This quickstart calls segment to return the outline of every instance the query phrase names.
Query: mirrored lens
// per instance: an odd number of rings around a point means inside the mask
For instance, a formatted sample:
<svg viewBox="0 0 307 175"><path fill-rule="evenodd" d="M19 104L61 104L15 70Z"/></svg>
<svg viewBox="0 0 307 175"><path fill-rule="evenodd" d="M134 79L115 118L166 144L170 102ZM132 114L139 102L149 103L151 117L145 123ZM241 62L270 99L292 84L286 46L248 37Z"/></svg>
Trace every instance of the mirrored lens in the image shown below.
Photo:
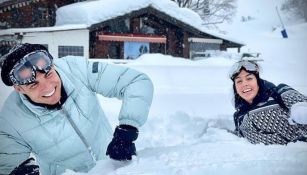
<svg viewBox="0 0 307 175"><path fill-rule="evenodd" d="M16 82L13 84L16 84L21 85L30 83L35 80L35 70L34 70L32 65L28 62L21 64L14 69L13 74L13 82Z"/></svg>
<svg viewBox="0 0 307 175"><path fill-rule="evenodd" d="M31 78L32 74L32 71L34 71L30 68L25 68L27 67L24 68L18 72L16 73L18 73L17 77L19 77L21 79L27 79Z"/></svg>
<svg viewBox="0 0 307 175"><path fill-rule="evenodd" d="M249 61L244 61L243 60L242 65L246 70L251 71L258 71L258 67L257 64Z"/></svg>
<svg viewBox="0 0 307 175"><path fill-rule="evenodd" d="M49 56L46 52L41 51L36 53L26 56L28 57L24 58L29 61L35 68L39 70L43 70L47 68L52 64L51 60Z"/></svg>

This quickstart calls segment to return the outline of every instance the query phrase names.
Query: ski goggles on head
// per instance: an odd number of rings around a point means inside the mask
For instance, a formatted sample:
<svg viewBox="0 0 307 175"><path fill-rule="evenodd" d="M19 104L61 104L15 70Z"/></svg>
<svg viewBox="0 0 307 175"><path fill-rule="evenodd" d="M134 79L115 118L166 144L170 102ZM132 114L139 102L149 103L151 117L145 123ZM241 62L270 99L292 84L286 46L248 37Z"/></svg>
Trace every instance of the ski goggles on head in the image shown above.
<svg viewBox="0 0 307 175"><path fill-rule="evenodd" d="M50 71L52 67L53 59L51 55L47 52L43 50L39 50L39 51L32 52L24 56L20 61L16 63L12 69L9 74L11 82L16 85L21 85L30 84L34 82L35 82L36 76L36 71L47 74Z"/></svg>
<svg viewBox="0 0 307 175"><path fill-rule="evenodd" d="M230 70L229 74L229 78L232 80L234 79L236 75L240 73L241 69L243 68L247 71L257 72L258 74L259 70L259 67L257 63L252 61L243 60L243 61L236 62L232 67Z"/></svg>

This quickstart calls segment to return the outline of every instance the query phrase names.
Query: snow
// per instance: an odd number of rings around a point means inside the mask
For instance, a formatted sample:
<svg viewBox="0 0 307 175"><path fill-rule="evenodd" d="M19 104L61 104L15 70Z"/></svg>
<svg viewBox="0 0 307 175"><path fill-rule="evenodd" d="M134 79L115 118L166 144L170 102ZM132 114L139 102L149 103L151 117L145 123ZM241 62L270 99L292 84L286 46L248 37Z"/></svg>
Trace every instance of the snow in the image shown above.
<svg viewBox="0 0 307 175"><path fill-rule="evenodd" d="M65 24L67 25L58 26L48 27L44 27L26 28L13 28L0 30L0 36L7 35L13 35L17 33L23 33L40 32L58 31L72 30L85 29L87 28L87 25L83 24Z"/></svg>
<svg viewBox="0 0 307 175"><path fill-rule="evenodd" d="M100 174L117 175L131 175L135 174L158 175L178 175L185 174L202 175L206 174L267 175L275 174L286 175L290 174L301 175L307 175L307 144L302 142L291 143L286 146L278 145L265 146L261 144L255 145L250 144L246 139L238 137L227 131L234 129L234 125L232 116L234 109L232 102L232 83L228 77L228 72L232 64L238 59L238 55L231 53L220 53L211 58L194 61L158 54L147 54L134 61L124 62L124 66L131 67L144 72L149 75L153 82L155 87L154 97L148 120L140 130L139 139L135 142L138 154L131 162L118 162L110 160L104 160L98 161L96 166L88 173L79 173L68 170L62 175L96 175ZM221 27L228 31L227 35L243 40L248 45L241 50L252 52L261 52L260 56L264 61L260 62L262 69L260 76L276 84L285 82L307 96L307 81L304 75L307 75L306 62L307 51L306 47L307 33L307 24L296 23L292 21L285 22L289 38L284 40L281 36L278 18L274 13L275 7L283 0L276 0L268 2L264 0L238 0L238 14L253 15L256 19L244 23L240 22L240 16L232 23ZM120 109L121 102L115 99L109 99L98 96L113 128L118 124L117 116ZM10 90L0 83L0 107ZM272 32L272 26L278 27ZM116 10L107 8L106 11Z"/></svg>
<svg viewBox="0 0 307 175"><path fill-rule="evenodd" d="M306 143L291 143L286 146L276 145L265 146L261 144L257 145L252 145L243 138L237 137L227 131L234 129L232 114L234 110L232 103L232 83L228 78L228 71L237 58L235 54L223 53L212 58L194 61L158 54L149 54L143 55L134 62L128 62L124 65L143 71L148 74L154 82L155 88L155 94L148 120L140 130L140 136L136 143L138 154L132 162L119 164L110 160L99 161L95 168L87 174L94 175L102 173L122 175L133 174L191 174L195 175L210 174L250 174L254 175L259 174L299 174L303 175L307 173L307 150ZM264 60L260 63L262 67L261 76L275 83L287 83L307 95L307 83L303 75L307 73L305 68L306 62L305 58L307 54L304 48L306 37L307 26L301 24L289 26L291 38L284 40L278 33L259 28L261 32L267 34L260 34L255 38L248 37L249 44L245 49L251 49L262 53L260 57ZM100 97L113 128L118 123L117 116L121 102L114 100L110 100ZM68 170L64 175L78 175L82 174Z"/></svg>
<svg viewBox="0 0 307 175"><path fill-rule="evenodd" d="M76 3L62 7L57 10L57 14L56 25L71 24L86 24L90 25L94 24L114 18L128 13L137 10L150 6L161 11L166 13L179 19L185 20L193 18L194 20L194 25L201 26L201 20L199 16L194 12L188 9L182 8L178 8L177 4L173 2L165 0L164 1L156 0L137 0L139 1L132 0L128 0L124 3L120 0L102 0L98 1L92 1Z"/></svg>
<svg viewBox="0 0 307 175"><path fill-rule="evenodd" d="M305 102L302 102L294 104L291 108L291 120L292 120L296 123L303 124L307 124L307 103ZM293 125L293 122L292 123Z"/></svg>

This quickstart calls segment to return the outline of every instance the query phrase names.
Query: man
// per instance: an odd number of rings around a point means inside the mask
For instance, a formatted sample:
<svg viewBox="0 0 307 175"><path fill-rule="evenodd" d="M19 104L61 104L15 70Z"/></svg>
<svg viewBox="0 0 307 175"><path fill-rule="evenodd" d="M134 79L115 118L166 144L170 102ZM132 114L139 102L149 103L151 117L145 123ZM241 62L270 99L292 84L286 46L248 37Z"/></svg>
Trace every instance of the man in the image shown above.
<svg viewBox="0 0 307 175"><path fill-rule="evenodd" d="M138 128L143 125L147 118L152 99L153 85L149 78L144 74L129 68L98 62L92 62L79 57L68 57L54 60L46 48L42 45L25 43L14 48L5 56L2 64L1 73L2 81L8 86L13 86L15 90L8 98L2 108L0 115L0 174L40 174L47 175L60 174L69 169L79 172L86 172L94 166L96 160L104 159L106 155L115 160L131 160L133 155L137 155L134 143L138 136ZM110 98L115 97L122 100L122 106L119 115L119 124L116 128L112 137L112 130L95 94L97 93ZM35 154L37 165L34 159L29 157L30 153Z"/></svg>

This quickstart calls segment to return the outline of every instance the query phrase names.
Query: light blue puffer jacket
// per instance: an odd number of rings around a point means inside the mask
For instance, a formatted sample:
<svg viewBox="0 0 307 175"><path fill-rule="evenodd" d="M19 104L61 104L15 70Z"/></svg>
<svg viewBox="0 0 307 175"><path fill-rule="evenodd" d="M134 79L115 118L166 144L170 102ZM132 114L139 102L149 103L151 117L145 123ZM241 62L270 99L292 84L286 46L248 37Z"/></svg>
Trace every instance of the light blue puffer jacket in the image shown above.
<svg viewBox="0 0 307 175"><path fill-rule="evenodd" d="M30 153L34 154L40 166L41 173L44 175L57 175L63 173L65 169L69 169L81 172L86 172L95 165L87 146L91 147L95 157L98 160L106 158L105 153L108 145L112 138L113 132L96 96L96 93L101 94L106 97L115 97L122 100L122 106L119 115L119 124L126 124L138 127L144 124L147 118L152 99L153 87L152 83L146 75L130 68L99 62L92 62L80 57L68 57L54 60L56 69L62 80L62 82L68 97L61 110L48 110L39 106L35 106L31 103L21 94L14 92L10 95L3 106L0 115L0 174L8 174L18 165L29 157Z"/></svg>

